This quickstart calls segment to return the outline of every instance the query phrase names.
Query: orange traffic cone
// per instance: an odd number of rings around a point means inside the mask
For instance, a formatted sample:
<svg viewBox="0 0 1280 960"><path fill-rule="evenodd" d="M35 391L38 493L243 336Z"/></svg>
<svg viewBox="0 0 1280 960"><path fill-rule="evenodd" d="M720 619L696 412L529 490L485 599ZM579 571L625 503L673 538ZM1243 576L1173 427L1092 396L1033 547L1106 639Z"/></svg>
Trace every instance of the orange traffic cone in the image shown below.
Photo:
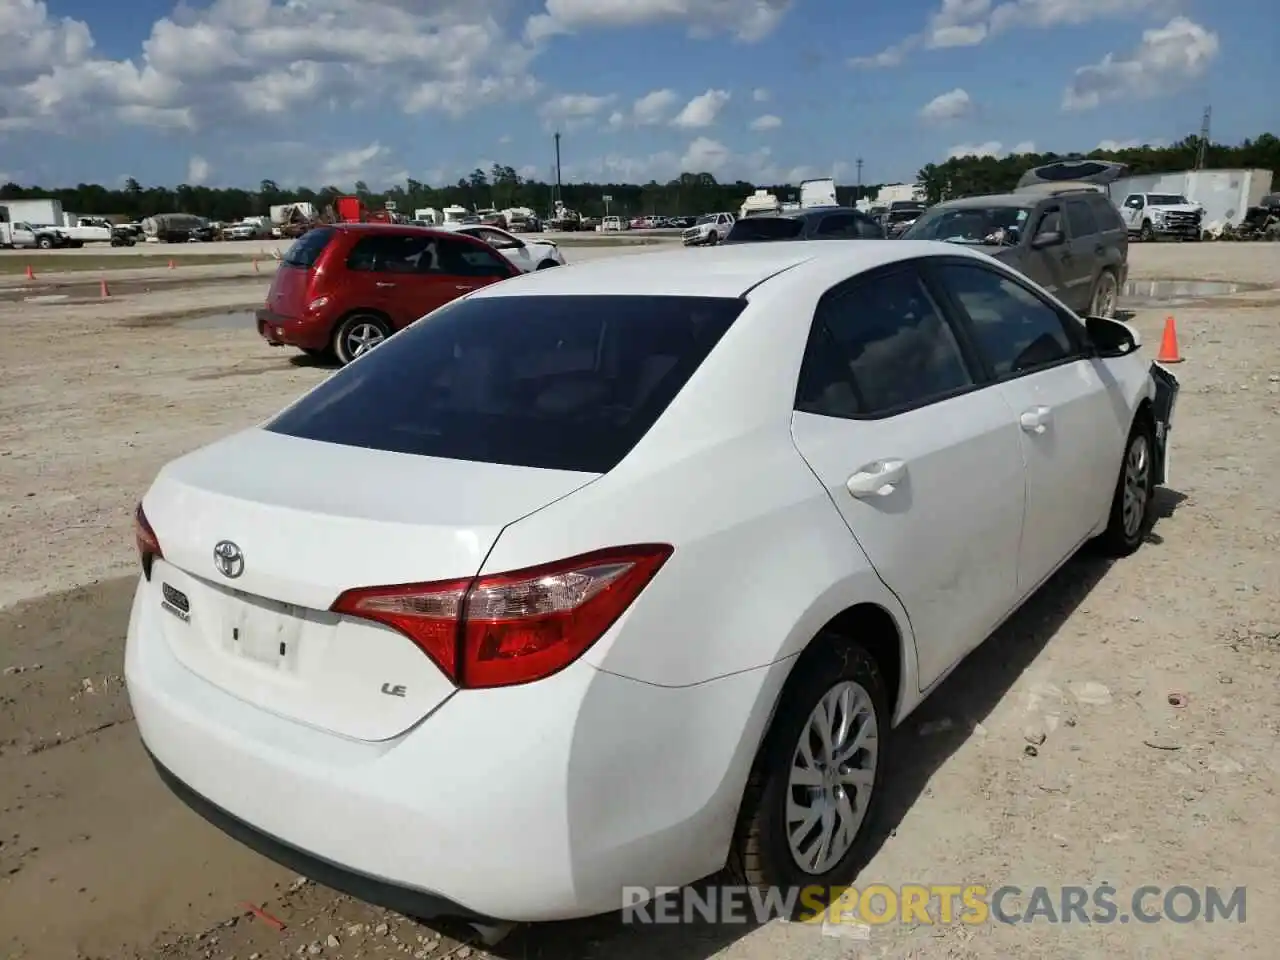
<svg viewBox="0 0 1280 960"><path fill-rule="evenodd" d="M101 298L105 299L110 297L110 293L108 285L104 278L100 282L100 294Z"/></svg>
<svg viewBox="0 0 1280 960"><path fill-rule="evenodd" d="M26 265L25 276L27 280L34 280L35 276L33 271L30 265Z"/></svg>
<svg viewBox="0 0 1280 960"><path fill-rule="evenodd" d="M1159 353L1156 360L1161 363L1180 363L1184 359L1180 354L1178 345L1175 320L1170 314L1166 319Z"/></svg>
<svg viewBox="0 0 1280 960"><path fill-rule="evenodd" d="M168 269L172 270L175 269L175 263L173 259L168 260Z"/></svg>

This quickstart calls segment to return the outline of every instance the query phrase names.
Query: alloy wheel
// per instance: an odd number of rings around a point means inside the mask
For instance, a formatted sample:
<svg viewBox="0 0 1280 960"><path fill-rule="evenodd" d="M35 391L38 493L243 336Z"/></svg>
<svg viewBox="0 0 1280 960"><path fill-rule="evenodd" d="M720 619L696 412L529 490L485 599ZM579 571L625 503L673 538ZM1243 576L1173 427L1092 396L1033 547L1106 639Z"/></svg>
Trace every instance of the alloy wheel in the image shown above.
<svg viewBox="0 0 1280 960"><path fill-rule="evenodd" d="M846 680L831 688L814 707L801 733L790 767L786 807L786 832L792 857L803 872L816 876L831 870L852 848L869 807L878 761L878 728L872 697L862 685Z"/></svg>

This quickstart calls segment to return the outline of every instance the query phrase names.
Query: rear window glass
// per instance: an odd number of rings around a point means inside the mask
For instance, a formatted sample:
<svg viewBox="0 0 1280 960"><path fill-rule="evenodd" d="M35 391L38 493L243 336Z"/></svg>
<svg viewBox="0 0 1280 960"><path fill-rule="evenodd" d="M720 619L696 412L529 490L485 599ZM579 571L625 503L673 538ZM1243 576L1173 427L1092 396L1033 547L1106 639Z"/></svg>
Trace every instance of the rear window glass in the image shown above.
<svg viewBox="0 0 1280 960"><path fill-rule="evenodd" d="M803 221L793 218L771 217L752 217L736 221L729 233L727 239L733 241L761 241L793 239L800 236L803 230Z"/></svg>
<svg viewBox="0 0 1280 960"><path fill-rule="evenodd" d="M308 268L312 267L335 233L333 229L320 227L311 230L301 236L291 245L281 259L283 264L295 267Z"/></svg>
<svg viewBox="0 0 1280 960"><path fill-rule="evenodd" d="M458 300L407 327L372 352L333 376L266 425L271 432L317 441L408 454L601 474L613 468L654 424L746 305L741 299L646 296L502 296Z"/></svg>

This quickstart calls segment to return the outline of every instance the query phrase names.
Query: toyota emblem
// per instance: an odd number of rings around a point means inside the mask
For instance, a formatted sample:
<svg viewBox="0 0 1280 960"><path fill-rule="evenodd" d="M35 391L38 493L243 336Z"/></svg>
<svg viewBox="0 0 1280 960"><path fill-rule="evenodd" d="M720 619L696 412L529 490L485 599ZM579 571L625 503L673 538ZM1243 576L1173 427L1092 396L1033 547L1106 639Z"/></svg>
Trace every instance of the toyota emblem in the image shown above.
<svg viewBox="0 0 1280 960"><path fill-rule="evenodd" d="M243 553L238 545L233 542L225 540L217 543L214 548L214 563L221 574L230 579L238 578L243 573L245 564Z"/></svg>

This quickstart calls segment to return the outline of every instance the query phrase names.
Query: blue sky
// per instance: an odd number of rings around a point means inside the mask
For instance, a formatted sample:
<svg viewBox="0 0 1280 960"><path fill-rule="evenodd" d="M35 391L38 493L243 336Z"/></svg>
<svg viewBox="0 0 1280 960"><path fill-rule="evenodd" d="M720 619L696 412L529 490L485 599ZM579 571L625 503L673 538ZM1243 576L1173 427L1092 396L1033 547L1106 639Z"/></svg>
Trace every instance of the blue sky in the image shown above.
<svg viewBox="0 0 1280 960"><path fill-rule="evenodd" d="M553 160L551 130L560 129L566 180L664 180L685 169L772 183L828 174L853 183L858 157L866 183L901 181L960 147L980 152L1091 150L1103 142L1167 142L1197 130L1204 106L1212 103L1214 139L1232 142L1279 126L1275 0L471 0L190 0L175 7L171 0L0 0L0 51L0 93L0 179L58 185L80 182L254 185L260 180L346 187L359 177L375 186L407 176L437 184L497 161L546 179Z"/></svg>

